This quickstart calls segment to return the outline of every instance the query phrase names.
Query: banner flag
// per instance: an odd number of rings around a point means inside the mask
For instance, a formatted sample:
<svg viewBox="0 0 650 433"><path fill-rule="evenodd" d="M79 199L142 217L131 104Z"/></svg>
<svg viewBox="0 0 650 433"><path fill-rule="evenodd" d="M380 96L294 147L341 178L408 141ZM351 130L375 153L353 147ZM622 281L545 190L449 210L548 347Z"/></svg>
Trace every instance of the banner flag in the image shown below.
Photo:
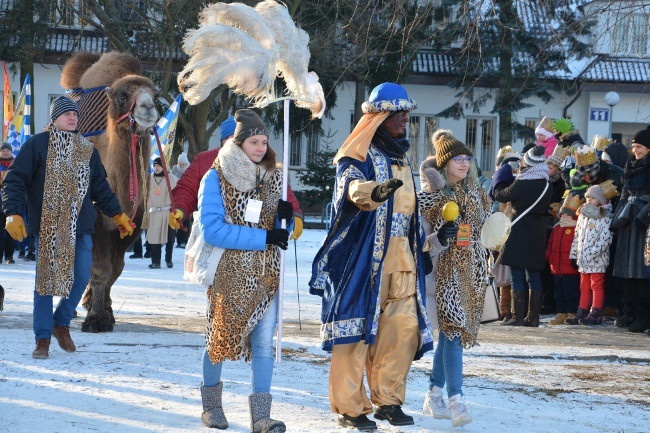
<svg viewBox="0 0 650 433"><path fill-rule="evenodd" d="M6 142L12 145L12 151L15 157L23 143L28 139L31 134L31 107L32 103L31 86L31 81L29 73L25 79L13 117L10 123Z"/></svg>
<svg viewBox="0 0 650 433"><path fill-rule="evenodd" d="M4 120L2 139L4 143L6 141L8 132L9 126L14 114L14 110L13 93L12 93L7 70L6 64L3 60L2 63L4 76L3 105L3 122Z"/></svg>
<svg viewBox="0 0 650 433"><path fill-rule="evenodd" d="M167 165L169 165L173 147L180 108L183 98L180 93L157 123L155 127L161 141L161 145L164 155L164 159ZM153 133L151 139L152 146L151 147L152 151L151 160L155 159L156 157L160 156L155 136Z"/></svg>

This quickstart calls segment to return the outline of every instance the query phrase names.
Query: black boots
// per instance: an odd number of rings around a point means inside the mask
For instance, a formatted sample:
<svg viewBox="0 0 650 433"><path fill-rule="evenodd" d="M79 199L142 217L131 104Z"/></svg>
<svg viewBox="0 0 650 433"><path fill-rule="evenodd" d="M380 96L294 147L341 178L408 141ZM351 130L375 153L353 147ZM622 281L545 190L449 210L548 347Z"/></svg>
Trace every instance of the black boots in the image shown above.
<svg viewBox="0 0 650 433"><path fill-rule="evenodd" d="M542 305L543 295L543 291L529 290L529 300L528 313L524 321L524 326L531 327L538 327L540 322L539 317Z"/></svg>
<svg viewBox="0 0 650 433"><path fill-rule="evenodd" d="M376 423L373 421L367 418L368 417L364 414L354 417L343 414L344 415L339 415L338 420L339 425L350 428L355 428L361 431L368 431L376 429Z"/></svg>
<svg viewBox="0 0 650 433"><path fill-rule="evenodd" d="M578 308L577 312L574 317L565 320L565 324L571 325L575 325L577 324L588 315L588 309Z"/></svg>
<svg viewBox="0 0 650 433"><path fill-rule="evenodd" d="M392 425L399 426L412 425L414 424L413 417L405 414L402 410L400 405L386 405L382 406L376 406L374 413L374 417L379 420L386 420Z"/></svg>
<svg viewBox="0 0 650 433"><path fill-rule="evenodd" d="M524 326L524 320L526 312L526 292L522 290L523 291L514 290L513 288L512 293L514 308L514 312L511 319L506 322L501 322L505 326Z"/></svg>
<svg viewBox="0 0 650 433"><path fill-rule="evenodd" d="M598 325L602 324L602 310L598 308L592 307L590 312L588 316L582 319L579 319L578 323L582 325Z"/></svg>

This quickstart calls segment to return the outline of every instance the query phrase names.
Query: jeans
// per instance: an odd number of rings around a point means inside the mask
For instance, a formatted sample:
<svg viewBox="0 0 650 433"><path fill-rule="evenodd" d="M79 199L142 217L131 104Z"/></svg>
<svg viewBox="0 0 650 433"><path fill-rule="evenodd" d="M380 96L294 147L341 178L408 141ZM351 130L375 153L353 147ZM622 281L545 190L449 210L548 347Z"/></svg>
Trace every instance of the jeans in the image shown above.
<svg viewBox="0 0 650 433"><path fill-rule="evenodd" d="M60 326L69 326L75 310L85 290L90 278L92 259L92 235L87 234L77 236L74 263L74 281L69 296L61 298L52 316L53 300L53 296L49 295L40 295L35 289L34 294L33 317L33 327L36 340L44 338L51 338L54 323ZM36 249L38 252L38 238L35 239Z"/></svg>
<svg viewBox="0 0 650 433"><path fill-rule="evenodd" d="M463 349L460 342L460 337L456 337L451 341L441 332L439 332L438 343L434 356L432 372L429 379L429 390L436 386L442 389L447 383L447 390L448 398L458 394L463 395L462 390Z"/></svg>
<svg viewBox="0 0 650 433"><path fill-rule="evenodd" d="M540 271L531 270L511 267L511 286L513 290L520 291L526 291L529 285L531 290L543 292Z"/></svg>
<svg viewBox="0 0 650 433"><path fill-rule="evenodd" d="M266 312L250 334L251 349L252 353L251 371L252 393L264 392L268 393L270 392L274 363L274 352L273 339L276 327L278 311L278 297L276 295L271 302ZM210 360L206 348L203 354L203 386L217 386L221 380L222 362L213 365Z"/></svg>

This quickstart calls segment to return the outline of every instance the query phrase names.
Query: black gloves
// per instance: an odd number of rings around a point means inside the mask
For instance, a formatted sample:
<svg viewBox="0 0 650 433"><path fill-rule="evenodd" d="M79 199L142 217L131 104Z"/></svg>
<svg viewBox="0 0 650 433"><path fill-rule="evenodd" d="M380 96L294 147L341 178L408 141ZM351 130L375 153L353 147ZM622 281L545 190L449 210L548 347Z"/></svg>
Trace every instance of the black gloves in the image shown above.
<svg viewBox="0 0 650 433"><path fill-rule="evenodd" d="M289 232L284 229L272 229L267 231L266 238L266 244L270 244L275 245L279 247L284 250L287 250L288 244Z"/></svg>
<svg viewBox="0 0 650 433"><path fill-rule="evenodd" d="M456 237L458 230L458 226L453 222L447 222L442 225L439 229L437 233L437 237L442 247L443 246L447 246L447 239Z"/></svg>
<svg viewBox="0 0 650 433"><path fill-rule="evenodd" d="M371 199L375 202L384 202L394 194L397 189L403 185L403 183L400 179L392 178L375 187L371 194Z"/></svg>
<svg viewBox="0 0 650 433"><path fill-rule="evenodd" d="M293 208L291 204L287 201L280 199L279 202L277 210L278 218L280 220L286 220L287 224L293 215Z"/></svg>
<svg viewBox="0 0 650 433"><path fill-rule="evenodd" d="M423 256L423 260L425 275L429 275L433 270L433 265L431 257L429 253L430 252L424 252Z"/></svg>
<svg viewBox="0 0 650 433"><path fill-rule="evenodd" d="M575 259L570 259L572 266L577 269L578 267L577 260Z"/></svg>

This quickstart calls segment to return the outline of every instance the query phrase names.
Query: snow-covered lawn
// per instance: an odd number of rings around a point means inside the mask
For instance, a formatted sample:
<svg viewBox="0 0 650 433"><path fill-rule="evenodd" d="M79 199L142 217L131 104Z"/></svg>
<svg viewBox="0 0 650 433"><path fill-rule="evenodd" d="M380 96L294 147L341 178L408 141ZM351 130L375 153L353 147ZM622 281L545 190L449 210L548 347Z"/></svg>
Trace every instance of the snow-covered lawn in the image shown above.
<svg viewBox="0 0 650 433"><path fill-rule="evenodd" d="M17 260L16 265L0 265L0 283L6 290L5 310L0 313L0 432L174 432L211 431L202 425L200 391L205 301L204 288L185 283L182 278L182 249L174 249L174 269L149 270L147 259L127 260L125 271L113 288L112 297L117 322L113 333L87 335L79 330L86 311L78 307L80 317L72 322L71 333L79 349L73 354L64 353L53 339L49 360L32 360L33 340L31 317L34 263ZM607 325L602 328L571 327L505 328L488 323L479 334L481 345L466 352L464 393L474 421L461 429L467 432L650 432L650 336L632 335ZM273 417L285 421L289 432L346 432L337 426L327 398L328 358L318 345L319 298L308 295L307 286L313 257L325 233L321 230L307 230L297 244L297 264L293 242L287 252L284 300L283 359L277 364L273 384ZM449 421L423 416L421 411L433 354L429 353L412 365L404 411L415 416L415 425L397 428L378 421L380 432L430 432L461 431L451 427ZM232 432L249 432L247 397L250 393L248 365L241 361L224 364L224 406ZM299 310L303 328L298 325Z"/></svg>

